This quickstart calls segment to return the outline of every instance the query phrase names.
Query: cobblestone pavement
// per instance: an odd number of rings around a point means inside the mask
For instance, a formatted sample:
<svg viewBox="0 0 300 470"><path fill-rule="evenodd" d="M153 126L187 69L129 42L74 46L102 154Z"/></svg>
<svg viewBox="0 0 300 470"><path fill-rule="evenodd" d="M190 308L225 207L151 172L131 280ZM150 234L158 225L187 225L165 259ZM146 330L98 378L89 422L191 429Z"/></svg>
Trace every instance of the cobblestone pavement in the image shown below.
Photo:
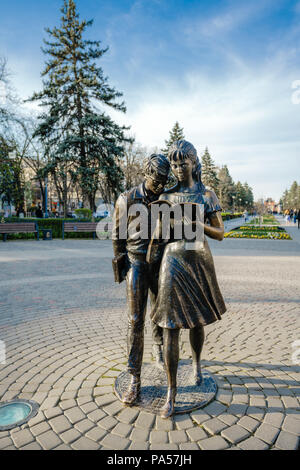
<svg viewBox="0 0 300 470"><path fill-rule="evenodd" d="M0 401L16 397L35 400L41 405L38 415L26 424L11 431L0 432L0 449L199 449L297 449L299 444L300 424L299 393L300 366L292 363L293 342L300 339L299 323L300 305L300 229L288 226L294 241L226 239L221 243L211 242L218 278L228 309L221 321L207 327L203 358L203 366L215 375L219 387L215 401L200 410L166 420L132 407L123 407L113 393L114 378L125 368L126 358L125 340L126 332L125 284L114 285L111 269L112 250L110 241L89 240L17 241L0 243L0 339L6 343L6 364L0 365ZM144 362L152 361L150 326L146 324ZM181 358L190 358L190 349L186 330L181 334Z"/></svg>

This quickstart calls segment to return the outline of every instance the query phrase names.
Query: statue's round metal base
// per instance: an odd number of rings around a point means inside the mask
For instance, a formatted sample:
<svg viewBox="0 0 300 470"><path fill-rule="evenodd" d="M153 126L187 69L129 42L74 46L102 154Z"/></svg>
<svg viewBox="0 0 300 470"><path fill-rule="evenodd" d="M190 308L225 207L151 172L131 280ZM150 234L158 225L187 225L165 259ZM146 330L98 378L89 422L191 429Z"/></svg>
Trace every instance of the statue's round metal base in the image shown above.
<svg viewBox="0 0 300 470"><path fill-rule="evenodd" d="M178 366L177 379L177 393L175 405L175 414L187 413L199 408L203 407L213 400L217 391L217 385L212 375L207 371L202 369L203 380L201 385L197 386L193 384L193 370L191 361L180 361ZM141 390L139 398L133 405L144 409L155 414L160 414L160 410L165 403L167 392L167 382L166 373L158 369L153 363L143 365L141 375ZM120 400L123 395L126 391L130 382L130 376L128 372L124 370L117 378L115 382L115 392Z"/></svg>

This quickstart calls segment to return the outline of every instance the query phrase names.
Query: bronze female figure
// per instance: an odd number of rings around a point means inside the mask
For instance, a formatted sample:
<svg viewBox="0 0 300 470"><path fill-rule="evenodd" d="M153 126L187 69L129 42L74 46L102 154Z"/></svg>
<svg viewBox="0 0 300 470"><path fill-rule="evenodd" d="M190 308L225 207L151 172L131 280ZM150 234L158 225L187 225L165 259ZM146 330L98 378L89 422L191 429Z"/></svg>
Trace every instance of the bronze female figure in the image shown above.
<svg viewBox="0 0 300 470"><path fill-rule="evenodd" d="M205 236L202 248L193 250L185 249L185 240L169 240L165 245L160 267L156 300L151 313L151 320L164 329L164 359L168 383L167 399L162 409L161 416L167 418L173 414L176 394L176 380L179 356L179 332L181 328L190 330L190 337L195 385L200 385L202 380L200 358L204 340L204 326L220 319L226 309L224 301L218 285L212 256ZM221 208L218 200L214 192L205 188L201 181L201 167L195 147L184 139L174 143L169 151L168 157L170 161L172 170L178 181L174 187L161 194L160 200L165 200L172 205L188 202L204 205L204 215L205 219L204 234L214 239L221 241L224 235L224 227L221 215Z"/></svg>

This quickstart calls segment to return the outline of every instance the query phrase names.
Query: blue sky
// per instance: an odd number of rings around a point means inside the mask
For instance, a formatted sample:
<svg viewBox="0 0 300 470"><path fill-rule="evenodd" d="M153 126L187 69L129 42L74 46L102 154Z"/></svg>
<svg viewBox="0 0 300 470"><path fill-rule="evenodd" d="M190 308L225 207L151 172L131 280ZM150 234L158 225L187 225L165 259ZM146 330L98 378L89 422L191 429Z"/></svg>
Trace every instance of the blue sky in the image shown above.
<svg viewBox="0 0 300 470"><path fill-rule="evenodd" d="M131 126L131 132L142 145L161 148L176 119L184 129L185 135L196 147L200 156L207 145L217 165L227 164L234 179L248 182L253 187L255 197L273 197L277 200L296 178L300 182L299 160L300 150L300 104L292 103L292 83L300 78L300 2L295 0L233 0L229 1L177 0L76 0L81 18L94 18L94 24L87 34L91 39L100 39L109 50L100 62L111 84L124 93L127 114L111 113L117 121ZM12 0L8 3L1 0L0 31L0 56L5 56L13 75L13 82L20 95L25 98L41 88L40 73L43 67L44 57L40 49L45 34L44 27L59 24L61 0Z"/></svg>

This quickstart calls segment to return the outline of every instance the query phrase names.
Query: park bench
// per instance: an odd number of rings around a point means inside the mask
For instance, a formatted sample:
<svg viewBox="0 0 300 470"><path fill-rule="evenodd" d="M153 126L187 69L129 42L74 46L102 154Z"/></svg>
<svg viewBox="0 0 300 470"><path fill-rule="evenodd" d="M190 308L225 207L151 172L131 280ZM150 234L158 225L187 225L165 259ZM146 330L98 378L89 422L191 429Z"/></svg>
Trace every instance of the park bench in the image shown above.
<svg viewBox="0 0 300 470"><path fill-rule="evenodd" d="M21 222L23 223L0 223L0 234L3 234L3 241L5 242L8 234L21 233L36 233L37 237L37 240L39 240L39 230L37 222L25 223Z"/></svg>
<svg viewBox="0 0 300 470"><path fill-rule="evenodd" d="M97 222L63 222L62 233L62 238L64 241L64 235L65 233L76 232L93 232L93 238L95 239L96 232Z"/></svg>

